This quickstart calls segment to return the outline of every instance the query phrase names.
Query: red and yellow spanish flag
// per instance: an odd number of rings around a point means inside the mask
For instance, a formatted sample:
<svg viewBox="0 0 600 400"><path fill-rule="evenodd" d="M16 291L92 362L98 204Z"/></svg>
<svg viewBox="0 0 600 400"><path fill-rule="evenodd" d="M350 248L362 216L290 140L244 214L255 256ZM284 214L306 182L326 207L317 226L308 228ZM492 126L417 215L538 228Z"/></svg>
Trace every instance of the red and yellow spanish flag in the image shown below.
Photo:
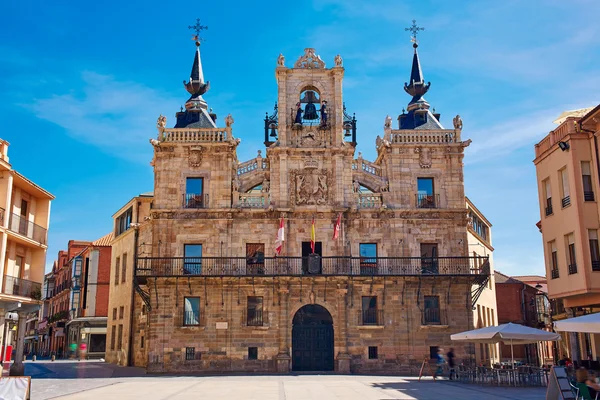
<svg viewBox="0 0 600 400"><path fill-rule="evenodd" d="M310 237L311 251L313 255L315 252L315 224L314 217L312 218L311 229L311 235Z"/></svg>

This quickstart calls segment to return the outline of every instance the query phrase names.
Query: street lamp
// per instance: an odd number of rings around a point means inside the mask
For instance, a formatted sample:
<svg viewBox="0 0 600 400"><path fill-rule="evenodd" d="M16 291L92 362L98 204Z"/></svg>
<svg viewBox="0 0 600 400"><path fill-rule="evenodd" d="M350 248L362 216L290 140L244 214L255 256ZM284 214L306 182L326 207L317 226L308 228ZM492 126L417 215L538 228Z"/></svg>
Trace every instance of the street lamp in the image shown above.
<svg viewBox="0 0 600 400"><path fill-rule="evenodd" d="M552 303L550 299L547 294L541 290L543 287L539 282L534 286L537 291L536 296L543 296L548 302L549 306L547 312L549 319L551 330L554 333L556 333L554 329L552 313ZM553 341L553 356L554 364L557 365L558 350L556 341Z"/></svg>

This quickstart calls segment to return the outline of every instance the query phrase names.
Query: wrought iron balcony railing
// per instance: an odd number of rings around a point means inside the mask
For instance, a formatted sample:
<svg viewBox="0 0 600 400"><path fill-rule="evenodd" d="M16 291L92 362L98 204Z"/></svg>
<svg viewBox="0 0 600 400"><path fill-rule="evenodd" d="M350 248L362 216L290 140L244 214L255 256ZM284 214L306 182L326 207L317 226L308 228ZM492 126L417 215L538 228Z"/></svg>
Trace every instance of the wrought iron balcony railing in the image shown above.
<svg viewBox="0 0 600 400"><path fill-rule="evenodd" d="M187 208L198 209L205 208L208 199L206 194L206 200L204 194L198 194L188 193L183 195L183 208Z"/></svg>
<svg viewBox="0 0 600 400"><path fill-rule="evenodd" d="M358 257L328 257L313 256L309 257L263 257L257 265L254 259L243 257L201 257L195 258L173 257L146 257L137 259L136 276L156 277L181 276L311 276L317 275L330 276L436 276L440 275L455 276L481 275L486 276L490 274L489 262L487 258L473 257L373 257L366 258Z"/></svg>
<svg viewBox="0 0 600 400"><path fill-rule="evenodd" d="M35 241L41 244L46 244L47 236L47 229L44 228L28 220L24 217L20 215L14 213L10 215L10 219L8 228L12 231Z"/></svg>
<svg viewBox="0 0 600 400"><path fill-rule="evenodd" d="M246 322L247 326L263 326L264 321L263 320L263 310L261 309L251 309L247 310L247 315Z"/></svg>
<svg viewBox="0 0 600 400"><path fill-rule="evenodd" d="M555 279L559 278L559 270L557 269L552 269L551 274L551 279Z"/></svg>
<svg viewBox="0 0 600 400"><path fill-rule="evenodd" d="M422 325L446 325L446 320L445 315L442 314L440 308L427 308L422 310Z"/></svg>
<svg viewBox="0 0 600 400"><path fill-rule="evenodd" d="M577 264L575 263L568 265L568 272L569 274L573 274L577 273Z"/></svg>
<svg viewBox="0 0 600 400"><path fill-rule="evenodd" d="M358 324L364 326L371 325L375 326L379 326L384 325L383 310L373 309L364 309L359 312L359 317Z"/></svg>
<svg viewBox="0 0 600 400"><path fill-rule="evenodd" d="M416 194L416 208L440 208L440 198L439 194Z"/></svg>
<svg viewBox="0 0 600 400"><path fill-rule="evenodd" d="M7 275L4 275L4 287L3 293L11 295L19 296L36 299L41 299L41 283L36 282L11 276Z"/></svg>
<svg viewBox="0 0 600 400"><path fill-rule="evenodd" d="M592 271L600 271L600 260L593 260L591 261L592 267Z"/></svg>

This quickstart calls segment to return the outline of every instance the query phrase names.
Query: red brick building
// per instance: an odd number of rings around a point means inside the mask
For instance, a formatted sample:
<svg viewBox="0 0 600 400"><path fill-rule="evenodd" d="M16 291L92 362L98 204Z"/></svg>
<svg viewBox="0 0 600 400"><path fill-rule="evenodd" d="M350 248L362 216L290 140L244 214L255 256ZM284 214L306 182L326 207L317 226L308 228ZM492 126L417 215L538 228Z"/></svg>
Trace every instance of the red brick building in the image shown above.
<svg viewBox="0 0 600 400"><path fill-rule="evenodd" d="M48 292L46 295L50 310L46 319L50 353L55 354L58 358L65 356L67 348L65 326L70 317L69 312L70 308L71 280L72 274L70 261L79 253L88 246L90 242L70 240L68 243L68 251L60 250L57 259L54 263L51 277L49 279L47 284Z"/></svg>
<svg viewBox="0 0 600 400"><path fill-rule="evenodd" d="M542 313L538 312L539 291L533 286L514 278L495 271L495 283L498 306L498 324L504 324L510 322L525 325L530 327L544 329L544 320L542 317ZM514 345L514 359L530 364L539 365L545 361L540 358L537 344L529 344L527 345ZM505 360L510 357L511 353L510 345L501 344L501 359Z"/></svg>
<svg viewBox="0 0 600 400"><path fill-rule="evenodd" d="M81 357L81 349L86 348L86 357L99 358L105 357L106 345L106 335L108 311L110 273L111 255L111 248L110 243L114 237L111 233L93 242L71 260L72 280L70 303L70 319L66 325L69 344L77 344L77 352Z"/></svg>

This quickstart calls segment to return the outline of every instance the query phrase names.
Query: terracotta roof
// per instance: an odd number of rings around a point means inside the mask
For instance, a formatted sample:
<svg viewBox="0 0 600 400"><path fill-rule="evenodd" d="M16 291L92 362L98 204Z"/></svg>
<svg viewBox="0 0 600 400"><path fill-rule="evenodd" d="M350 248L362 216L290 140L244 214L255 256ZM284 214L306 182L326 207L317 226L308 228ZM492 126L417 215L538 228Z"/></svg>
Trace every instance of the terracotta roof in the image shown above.
<svg viewBox="0 0 600 400"><path fill-rule="evenodd" d="M112 232L92 242L92 246L110 246L110 242L112 241L114 237L114 233Z"/></svg>
<svg viewBox="0 0 600 400"><path fill-rule="evenodd" d="M523 283L523 282L519 280L504 274L498 271L494 271L494 275L495 281L496 284L509 283Z"/></svg>
<svg viewBox="0 0 600 400"><path fill-rule="evenodd" d="M533 275L525 275L523 276L513 276L513 278L517 279L524 282L530 282L543 283L547 280L545 276Z"/></svg>

